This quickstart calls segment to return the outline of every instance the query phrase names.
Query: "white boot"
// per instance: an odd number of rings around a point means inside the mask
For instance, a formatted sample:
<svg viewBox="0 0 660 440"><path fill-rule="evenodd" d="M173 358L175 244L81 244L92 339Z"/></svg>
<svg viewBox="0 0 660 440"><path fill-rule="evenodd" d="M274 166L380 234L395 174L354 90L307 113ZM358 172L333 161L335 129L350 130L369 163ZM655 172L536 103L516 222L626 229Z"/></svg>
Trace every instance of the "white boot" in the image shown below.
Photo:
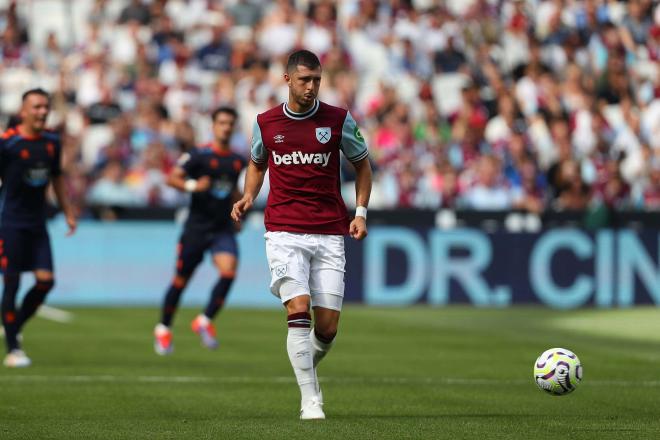
<svg viewBox="0 0 660 440"><path fill-rule="evenodd" d="M15 349L8 353L3 362L4 366L11 368L22 368L31 366L31 361L23 351L19 349Z"/></svg>
<svg viewBox="0 0 660 440"><path fill-rule="evenodd" d="M323 404L319 396L315 396L303 402L300 414L300 420L321 420L325 419L325 415L322 408Z"/></svg>

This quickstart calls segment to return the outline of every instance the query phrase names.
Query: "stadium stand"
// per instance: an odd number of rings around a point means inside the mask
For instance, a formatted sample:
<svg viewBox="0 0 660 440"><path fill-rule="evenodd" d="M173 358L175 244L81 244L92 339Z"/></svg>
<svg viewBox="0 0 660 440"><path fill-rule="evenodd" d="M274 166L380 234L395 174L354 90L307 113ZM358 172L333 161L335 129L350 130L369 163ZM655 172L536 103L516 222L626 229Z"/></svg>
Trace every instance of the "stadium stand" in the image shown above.
<svg viewBox="0 0 660 440"><path fill-rule="evenodd" d="M351 108L370 145L372 162L377 169L372 208L453 208L478 210L571 211L596 206L619 210L660 210L660 6L650 0L611 1L593 0L471 0L313 1L99 0L80 2L50 0L0 1L1 62L0 77L0 123L10 124L24 90L37 85L53 91L52 125L63 133L65 166L70 192L82 216L90 205L177 207L185 202L163 179L182 151L211 138L207 115L216 105L235 105L241 116L241 129L233 141L237 152L247 155L251 125L255 114L287 98L281 76L287 53L302 46L319 53L325 69L320 99L332 104ZM344 169L343 179L351 181L350 168Z"/></svg>

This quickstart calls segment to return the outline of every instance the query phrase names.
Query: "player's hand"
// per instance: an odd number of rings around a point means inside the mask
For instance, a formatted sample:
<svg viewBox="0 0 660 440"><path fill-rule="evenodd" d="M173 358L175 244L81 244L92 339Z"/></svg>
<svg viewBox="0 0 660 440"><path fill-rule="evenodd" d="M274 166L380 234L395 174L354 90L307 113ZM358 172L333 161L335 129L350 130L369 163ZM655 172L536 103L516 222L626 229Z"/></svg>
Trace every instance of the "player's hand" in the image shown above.
<svg viewBox="0 0 660 440"><path fill-rule="evenodd" d="M74 234L77 228L77 221L74 215L70 213L65 215L66 222L69 229L68 230L66 236L70 236Z"/></svg>
<svg viewBox="0 0 660 440"><path fill-rule="evenodd" d="M195 192L204 192L210 189L211 185L212 182L210 177L208 176L203 176L198 179L197 180L197 185L195 189Z"/></svg>
<svg viewBox="0 0 660 440"><path fill-rule="evenodd" d="M248 197L244 197L236 202L233 206L231 214L231 217L235 222L240 223L243 216L253 205L253 199Z"/></svg>
<svg viewBox="0 0 660 440"><path fill-rule="evenodd" d="M363 216L358 216L353 219L350 224L349 229L349 235L353 238L357 240L362 240L367 236L368 232L367 231L366 220Z"/></svg>

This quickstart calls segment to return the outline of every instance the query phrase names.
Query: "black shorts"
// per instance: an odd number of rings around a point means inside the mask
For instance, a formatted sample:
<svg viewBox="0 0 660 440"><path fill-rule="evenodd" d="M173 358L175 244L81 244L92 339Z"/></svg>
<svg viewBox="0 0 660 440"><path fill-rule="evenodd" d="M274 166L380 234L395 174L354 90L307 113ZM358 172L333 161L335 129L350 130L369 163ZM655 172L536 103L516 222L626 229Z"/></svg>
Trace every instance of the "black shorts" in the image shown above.
<svg viewBox="0 0 660 440"><path fill-rule="evenodd" d="M0 273L9 274L13 274L28 271L40 270L53 271L52 255L50 241L48 233L45 227L27 228L23 228L7 227L0 227Z"/></svg>
<svg viewBox="0 0 660 440"><path fill-rule="evenodd" d="M235 236L234 230L223 230L225 231L206 232L188 231L184 231L181 236L177 248L177 257L176 270L177 274L187 277L191 275L202 260L206 251L210 251L212 255L220 253L228 253L238 257L238 248Z"/></svg>

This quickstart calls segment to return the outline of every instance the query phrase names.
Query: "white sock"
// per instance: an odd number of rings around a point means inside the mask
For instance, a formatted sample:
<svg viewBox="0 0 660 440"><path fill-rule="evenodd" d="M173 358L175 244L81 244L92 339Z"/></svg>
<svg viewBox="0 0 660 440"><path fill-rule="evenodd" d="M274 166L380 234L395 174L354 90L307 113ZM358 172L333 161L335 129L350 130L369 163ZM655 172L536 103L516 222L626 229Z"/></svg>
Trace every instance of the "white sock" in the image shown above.
<svg viewBox="0 0 660 440"><path fill-rule="evenodd" d="M309 335L309 328L299 327L288 327L287 350L301 393L301 398L304 402L312 397L317 396L317 381L313 366L312 347Z"/></svg>
<svg viewBox="0 0 660 440"><path fill-rule="evenodd" d="M310 332L310 339L312 347L313 366L316 368L320 361L323 359L333 346L333 342L327 343L321 341L316 337L315 332L313 327Z"/></svg>
<svg viewBox="0 0 660 440"><path fill-rule="evenodd" d="M313 367L317 388L317 392L320 396L321 391L320 388L320 384L317 373L317 367L319 363L331 349L333 342L327 343L322 342L316 337L315 332L313 326L309 335L312 348Z"/></svg>

